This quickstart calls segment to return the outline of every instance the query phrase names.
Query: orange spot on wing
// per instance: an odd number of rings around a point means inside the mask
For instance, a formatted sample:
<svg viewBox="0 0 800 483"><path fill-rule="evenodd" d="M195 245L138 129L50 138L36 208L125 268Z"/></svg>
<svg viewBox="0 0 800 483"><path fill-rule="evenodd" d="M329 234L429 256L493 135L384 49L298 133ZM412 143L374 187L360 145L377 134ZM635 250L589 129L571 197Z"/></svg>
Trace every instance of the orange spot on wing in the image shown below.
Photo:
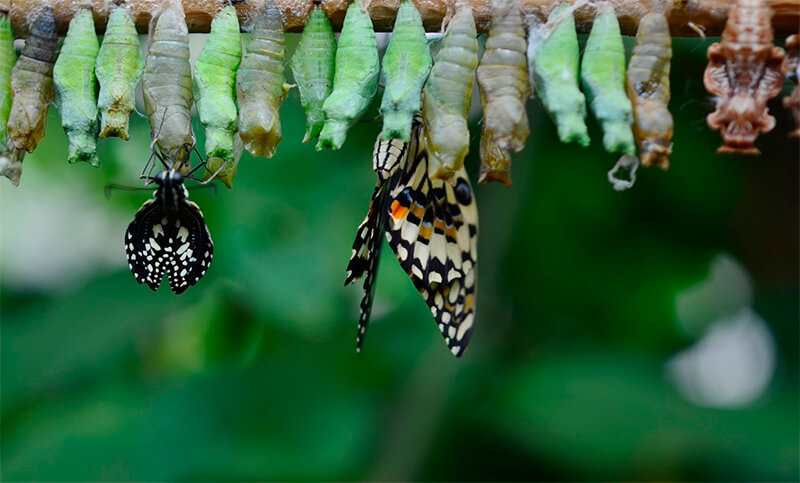
<svg viewBox="0 0 800 483"><path fill-rule="evenodd" d="M391 207L391 211L393 218L397 219L401 219L405 217L408 212L408 208L401 205L397 200L393 200Z"/></svg>

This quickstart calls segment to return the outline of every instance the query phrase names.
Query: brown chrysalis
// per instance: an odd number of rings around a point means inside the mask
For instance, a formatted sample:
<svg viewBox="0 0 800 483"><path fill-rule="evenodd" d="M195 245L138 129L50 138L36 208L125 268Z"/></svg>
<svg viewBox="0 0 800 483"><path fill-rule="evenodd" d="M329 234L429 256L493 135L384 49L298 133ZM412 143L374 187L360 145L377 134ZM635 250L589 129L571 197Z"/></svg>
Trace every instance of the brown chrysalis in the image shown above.
<svg viewBox="0 0 800 483"><path fill-rule="evenodd" d="M775 119L768 114L767 101L778 95L784 83L781 67L784 57L783 49L773 46L773 33L771 25L772 12L765 0L738 0L735 6L731 7L721 42L712 44L708 50L709 63L704 73L704 84L708 92L717 97L717 109L706 118L710 129L722 131L723 144L716 152L755 155L761 153L753 144L760 133L769 131L775 126Z"/></svg>

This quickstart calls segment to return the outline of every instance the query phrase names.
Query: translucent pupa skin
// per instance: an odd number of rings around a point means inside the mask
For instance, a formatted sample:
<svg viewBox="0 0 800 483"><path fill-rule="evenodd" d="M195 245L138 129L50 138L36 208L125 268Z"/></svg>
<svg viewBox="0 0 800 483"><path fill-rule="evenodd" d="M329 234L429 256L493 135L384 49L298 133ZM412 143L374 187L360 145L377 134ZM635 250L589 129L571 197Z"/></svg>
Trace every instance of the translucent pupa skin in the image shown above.
<svg viewBox="0 0 800 483"><path fill-rule="evenodd" d="M380 68L377 44L371 19L360 0L352 0L346 14L336 52L333 90L323 105L326 120L316 147L318 151L327 148L337 150L343 145L349 128L361 118L377 92Z"/></svg>
<svg viewBox="0 0 800 483"><path fill-rule="evenodd" d="M491 26L486 44L486 49L477 68L477 80L479 85L484 112L484 135L491 135L495 143L502 149L513 152L521 151L530 132L528 119L524 105L530 95L526 53L527 45L524 25L517 0L498 0L494 2Z"/></svg>
<svg viewBox="0 0 800 483"><path fill-rule="evenodd" d="M757 156L760 152L754 145L759 134L773 129L776 119L768 114L767 101L778 95L783 85L782 63L784 58L783 50L773 45L773 33L771 23L772 12L765 0L740 0L728 11L728 19L720 42L712 44L707 51L709 62L704 75L704 84L708 92L717 97L717 109L707 117L707 123L712 130L720 130L724 144L718 148L717 153L736 153Z"/></svg>
<svg viewBox="0 0 800 483"><path fill-rule="evenodd" d="M591 110L602 126L604 135L603 142L606 151L612 153L617 152L632 156L637 152L632 130L633 118L633 108L625 90L625 55L623 42L617 18L612 4L604 2L599 4L590 35L587 41L581 66L581 79Z"/></svg>
<svg viewBox="0 0 800 483"><path fill-rule="evenodd" d="M150 45L142 78L142 88L146 111L150 119L151 133L164 157L177 159L182 163L182 170L189 167L189 153L186 146L194 146L194 137L192 128L190 111L193 101L191 67L189 61L189 38L182 5L178 0L164 1L158 16L151 21Z"/></svg>
<svg viewBox="0 0 800 483"><path fill-rule="evenodd" d="M795 87L790 95L783 99L783 104L785 108L791 112L795 122L795 129L790 133L790 137L800 138L800 85L797 84L800 82L800 34L794 34L787 38L786 43L786 54L782 69L785 76L793 80Z"/></svg>
<svg viewBox="0 0 800 483"><path fill-rule="evenodd" d="M485 122L482 128L480 147L480 165L479 184L485 184L491 181L499 182L511 188L511 157L509 151L503 148L496 142L494 137L488 131Z"/></svg>
<svg viewBox="0 0 800 483"><path fill-rule="evenodd" d="M12 104L11 81L11 73L17 57L14 45L14 36L10 21L6 15L0 15L0 175L8 178L14 186L18 186L22 168L22 161L25 152L17 149L8 136L7 123Z"/></svg>
<svg viewBox="0 0 800 483"><path fill-rule="evenodd" d="M330 22L319 4L315 4L307 20L296 49L290 61L290 65L300 94L301 103L306 115L306 131L302 142L306 143L320 134L325 122L325 115L323 109L324 102L333 90L336 48L336 39Z"/></svg>
<svg viewBox="0 0 800 483"><path fill-rule="evenodd" d="M549 14L548 22L559 22L550 35L542 41L535 54L534 63L535 86L537 95L557 127L559 138L563 143L576 142L582 146L589 146L590 140L586 124L586 103L585 98L578 85L579 55L579 48L574 18L569 4L562 3Z"/></svg>
<svg viewBox="0 0 800 483"><path fill-rule="evenodd" d="M476 27L471 6L467 2L456 6L456 12L448 24L433 66L423 91L422 113L425 133L425 141L429 157L429 176L434 179L451 179L462 166L469 149L469 134L467 123L475 72L478 62L478 47Z"/></svg>
<svg viewBox="0 0 800 483"><path fill-rule="evenodd" d="M44 135L48 109L55 96L55 89L53 79L53 67L58 55L58 37L53 8L49 5L44 5L32 23L29 35L11 74L12 104L8 122L9 135L15 146L28 152L33 152L37 145Z"/></svg>
<svg viewBox="0 0 800 483"><path fill-rule="evenodd" d="M129 11L124 6L111 9L102 43L97 57L95 69L100 88L97 104L100 112L100 138L117 137L128 140L129 117L135 106L135 90L144 70L144 58L141 53L138 35L133 19Z"/></svg>
<svg viewBox="0 0 800 483"><path fill-rule="evenodd" d="M201 123L205 131L205 151L208 158L222 160L217 169L224 164L216 177L231 189L235 171L234 138L237 127L237 109L234 97L235 93L236 75L241 59L241 42L239 24L236 9L232 6L227 6L218 12L212 23L206 43L196 61L194 72L194 96Z"/></svg>
<svg viewBox="0 0 800 483"><path fill-rule="evenodd" d="M68 138L68 163L83 161L99 168L100 163L97 153L97 139L99 131L97 100L98 89L95 74L95 64L99 49L99 43L95 32L93 16L91 10L85 8L79 10L72 18L58 58L54 67L54 81L58 97L57 103L61 116L61 121Z"/></svg>
<svg viewBox="0 0 800 483"><path fill-rule="evenodd" d="M279 109L286 95L286 89L284 77L285 39L283 20L280 11L272 1L268 1L265 8L258 16L237 73L236 88L239 111L238 130L245 149L255 156L273 157L278 144L282 139Z"/></svg>
<svg viewBox="0 0 800 483"><path fill-rule="evenodd" d="M666 170L669 166L669 156L672 151L673 119L668 109L670 94L669 73L672 54L671 39L666 18L662 13L652 12L642 17L637 31L635 47L628 66L627 77L627 94L633 105L634 119L633 131L639 150L639 157L643 167L654 165Z"/></svg>
<svg viewBox="0 0 800 483"><path fill-rule="evenodd" d="M421 109L421 93L433 63L424 29L421 16L411 0L402 0L397 14L390 42L382 60L382 64L385 86L381 107L383 118L383 127L380 139L388 140L395 138L408 142L410 138L411 128L414 116Z"/></svg>

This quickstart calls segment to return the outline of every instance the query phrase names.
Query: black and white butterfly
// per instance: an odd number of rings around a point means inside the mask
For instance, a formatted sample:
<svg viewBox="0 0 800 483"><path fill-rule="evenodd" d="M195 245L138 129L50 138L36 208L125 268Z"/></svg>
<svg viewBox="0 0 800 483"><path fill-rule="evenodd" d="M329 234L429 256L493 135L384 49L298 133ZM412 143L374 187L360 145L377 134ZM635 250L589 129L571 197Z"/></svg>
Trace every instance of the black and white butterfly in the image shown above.
<svg viewBox="0 0 800 483"><path fill-rule="evenodd" d="M130 269L138 283L145 283L155 292L166 274L171 290L176 294L182 293L189 287L194 285L203 277L210 265L213 255L213 243L199 206L188 199L188 192L184 184L185 179L196 179L191 175L206 163L201 164L184 174L181 169L186 163L175 163L174 158L168 163L156 152L152 155L160 160L165 169L154 176L141 176L148 181L157 184L153 199L146 201L138 211L125 233L125 247Z"/></svg>
<svg viewBox="0 0 800 483"><path fill-rule="evenodd" d="M371 311L382 236L386 238L398 261L426 302L451 352L458 357L463 355L471 336L475 312L478 214L475 198L464 167L459 167L451 181L431 179L428 174L428 154L424 140L424 127L418 115L414 121L409 144L396 139L377 142L373 154L373 167L379 178L372 197L368 214L358 228L347 270L346 285L364 276L364 284L357 340L357 351L362 346Z"/></svg>

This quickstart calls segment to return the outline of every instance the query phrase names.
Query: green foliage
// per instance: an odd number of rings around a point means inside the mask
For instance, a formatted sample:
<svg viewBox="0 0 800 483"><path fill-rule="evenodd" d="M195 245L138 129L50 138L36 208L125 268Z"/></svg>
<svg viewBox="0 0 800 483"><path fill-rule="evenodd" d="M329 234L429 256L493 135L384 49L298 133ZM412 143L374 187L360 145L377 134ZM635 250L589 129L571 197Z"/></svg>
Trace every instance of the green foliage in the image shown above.
<svg viewBox="0 0 800 483"><path fill-rule="evenodd" d="M142 55L137 31L131 13L125 7L117 7L112 9L107 22L104 37L96 60L96 74L100 87L97 104L101 115L100 137L119 137L126 140L129 138L128 129L129 117L135 106L135 91L144 71L144 59Z"/></svg>
<svg viewBox="0 0 800 483"><path fill-rule="evenodd" d="M376 39L371 19L360 0L352 0L347 10L336 52L333 91L325 101L323 107L326 118L316 149L330 148L336 150L340 149L344 142L349 128L361 118L377 92L380 67Z"/></svg>
<svg viewBox="0 0 800 483"><path fill-rule="evenodd" d="M471 96L478 59L477 33L472 10L469 4L465 2L457 5L455 15L450 19L438 53L423 91L423 100L422 113L426 131L426 140L429 156L429 172L433 178L449 178L462 166L469 149L469 131L467 125L467 117L471 101Z"/></svg>
<svg viewBox="0 0 800 483"><path fill-rule="evenodd" d="M593 113L601 123L604 131L603 143L607 152L618 152L632 156L637 154L631 126L633 122L633 108L625 90L625 52L617 18L613 5L609 3L603 3L598 6L598 13L594 20L591 33L587 41L581 66L581 80Z"/></svg>
<svg viewBox="0 0 800 483"><path fill-rule="evenodd" d="M563 2L550 13L548 23L559 22L550 35L544 39L535 54L534 61L535 86L537 95L558 128L558 135L562 143L576 142L582 146L589 146L590 140L585 122L586 112L585 98L578 86L579 56L579 48L573 13L569 4Z"/></svg>
<svg viewBox="0 0 800 483"><path fill-rule="evenodd" d="M402 0L397 13L390 42L383 57L382 64L384 78L386 84L381 106L383 117L383 128L381 136L384 140L399 138L408 143L414 115L421 109L421 92L431 68L432 60L420 14L411 0Z"/></svg>
<svg viewBox="0 0 800 483"><path fill-rule="evenodd" d="M236 89L239 111L238 130L245 149L253 155L271 158L282 138L279 110L287 91L284 74L285 40L283 20L279 10L273 1L269 0L257 19L237 74Z"/></svg>
<svg viewBox="0 0 800 483"><path fill-rule="evenodd" d="M221 169L217 177L230 188L235 175L238 158L234 151L234 137L237 127L237 109L234 97L235 93L236 73L241 60L241 43L238 18L234 6L227 6L218 13L211 25L211 30L204 47L196 61L194 72L194 95L200 119L205 131L206 142L205 147L206 155L210 158L219 158L219 162L214 162L214 166L209 166L209 174Z"/></svg>
<svg viewBox="0 0 800 483"><path fill-rule="evenodd" d="M189 61L189 37L182 5L179 0L167 0L161 4L161 9L151 24L150 41L142 82L142 89L146 111L150 119L151 133L163 155L168 158L174 157L188 168L188 158L190 153L184 148L194 144L190 110L193 102L191 68Z"/></svg>
<svg viewBox="0 0 800 483"><path fill-rule="evenodd" d="M300 93L301 104L306 114L306 131L302 142L306 143L319 135L325 122L325 115L323 109L323 104L333 89L335 66L336 41L331 24L320 5L315 3L307 20L302 34L290 62L291 68Z"/></svg>
<svg viewBox="0 0 800 483"><path fill-rule="evenodd" d="M11 108L12 99L11 84L11 73L17 57L14 45L14 36L10 21L7 16L0 14L0 156L6 155L13 147L10 143L8 136L7 122Z"/></svg>
<svg viewBox="0 0 800 483"><path fill-rule="evenodd" d="M97 155L97 139L99 131L97 100L97 82L95 76L95 62L99 49L99 44L94 28L94 22L91 10L83 8L71 19L68 31L63 43L60 55L54 66L54 81L58 96L58 107L61 114L61 123L69 139L68 162L73 163L81 161L99 167L100 161Z"/></svg>

